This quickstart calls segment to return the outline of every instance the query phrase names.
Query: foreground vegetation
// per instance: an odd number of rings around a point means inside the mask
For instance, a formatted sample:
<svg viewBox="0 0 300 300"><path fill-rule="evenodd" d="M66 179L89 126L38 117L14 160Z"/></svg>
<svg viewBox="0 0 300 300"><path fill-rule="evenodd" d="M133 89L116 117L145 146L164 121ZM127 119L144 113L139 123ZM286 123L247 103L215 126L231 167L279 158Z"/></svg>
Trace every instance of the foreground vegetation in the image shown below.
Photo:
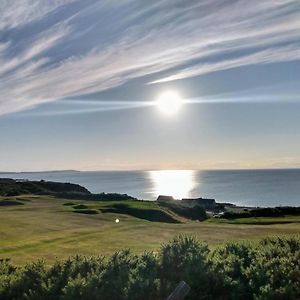
<svg viewBox="0 0 300 300"><path fill-rule="evenodd" d="M300 238L271 238L263 239L255 243L241 243L232 242L212 250L205 244L191 237L177 237L170 242L162 246L159 252L145 252L140 255L134 255L128 250L117 252L108 258L100 256L77 256L64 260L57 261L48 267L44 261L36 261L21 267L15 266L5 259L0 262L0 300L33 300L37 299L54 300L125 299L165 299L182 279L192 287L187 299L300 299Z"/></svg>

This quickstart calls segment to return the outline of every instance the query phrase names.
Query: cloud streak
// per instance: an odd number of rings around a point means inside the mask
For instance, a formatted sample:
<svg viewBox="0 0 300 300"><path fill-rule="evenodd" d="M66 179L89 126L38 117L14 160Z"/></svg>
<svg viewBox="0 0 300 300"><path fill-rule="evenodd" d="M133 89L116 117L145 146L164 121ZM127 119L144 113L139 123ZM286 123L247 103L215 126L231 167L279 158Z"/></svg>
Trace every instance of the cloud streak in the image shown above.
<svg viewBox="0 0 300 300"><path fill-rule="evenodd" d="M94 0L78 1L65 0L47 1L29 0L19 1L1 1L0 32L0 114L15 112L31 108L44 103L101 91L124 84L132 79L149 78L148 83L165 82L243 66L300 60L300 2L296 0L232 1L227 0L179 1L167 0L151 2L127 0L122 1L110 0L98 1Z"/></svg>

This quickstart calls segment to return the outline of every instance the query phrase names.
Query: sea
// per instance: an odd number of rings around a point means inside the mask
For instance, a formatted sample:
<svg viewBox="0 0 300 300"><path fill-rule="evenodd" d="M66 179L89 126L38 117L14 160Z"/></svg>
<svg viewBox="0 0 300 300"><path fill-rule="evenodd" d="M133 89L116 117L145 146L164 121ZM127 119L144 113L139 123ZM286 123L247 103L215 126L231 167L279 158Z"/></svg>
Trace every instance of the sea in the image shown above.
<svg viewBox="0 0 300 300"><path fill-rule="evenodd" d="M176 199L201 197L206 198L212 198L219 202L226 202L238 205L251 207L300 206L300 169L263 169L258 170L164 170L142 171L70 171L36 172L8 173L0 173L0 178L6 178L54 181L76 183L85 187L93 193L118 193L127 194L142 200L154 200L160 195L168 195L172 196Z"/></svg>

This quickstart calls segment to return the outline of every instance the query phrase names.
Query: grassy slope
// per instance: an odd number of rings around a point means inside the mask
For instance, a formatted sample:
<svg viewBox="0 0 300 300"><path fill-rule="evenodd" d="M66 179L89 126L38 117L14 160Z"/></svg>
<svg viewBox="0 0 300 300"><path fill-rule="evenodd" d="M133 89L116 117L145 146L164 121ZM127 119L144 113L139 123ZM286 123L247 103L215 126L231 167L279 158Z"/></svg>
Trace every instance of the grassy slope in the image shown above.
<svg viewBox="0 0 300 300"><path fill-rule="evenodd" d="M151 222L126 215L113 213L101 213L93 215L74 213L72 206L64 206L63 203L70 202L47 196L25 196L16 198L23 198L24 205L0 207L0 239L1 243L0 252L0 257L11 257L15 263L22 263L42 257L52 262L56 257L63 258L77 254L109 254L122 248L130 248L135 252L140 253L146 250L157 250L162 243L179 234L192 234L212 245L222 243L229 240L248 239L253 239L269 235L300 234L300 217L286 218L294 223L265 225L257 224L239 224L240 220L234 224L222 223L217 220L212 220L204 222L187 222L183 224L178 224ZM102 207L112 205L118 202L97 202L71 201L76 204L85 204L91 209L98 209ZM155 203L135 202L130 202L131 206L143 209L159 209ZM120 218L120 224L115 223L116 218Z"/></svg>

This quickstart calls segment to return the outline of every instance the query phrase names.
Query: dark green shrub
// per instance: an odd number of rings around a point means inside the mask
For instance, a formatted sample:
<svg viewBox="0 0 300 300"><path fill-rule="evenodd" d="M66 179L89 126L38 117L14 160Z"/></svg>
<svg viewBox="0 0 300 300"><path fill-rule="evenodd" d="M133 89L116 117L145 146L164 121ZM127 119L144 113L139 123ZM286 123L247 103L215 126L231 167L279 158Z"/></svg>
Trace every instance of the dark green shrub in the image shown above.
<svg viewBox="0 0 300 300"><path fill-rule="evenodd" d="M63 293L64 295L62 297L63 300L67 300L82 299L80 300L89 299L93 299L91 298L87 298L88 294L86 283L87 280L79 275L79 276L73 279L71 279L66 283L66 287L63 289Z"/></svg>
<svg viewBox="0 0 300 300"><path fill-rule="evenodd" d="M83 291L87 292L83 283L87 282L92 274L100 274L105 267L104 258L100 256L84 257L80 256L76 256L65 261L57 262L49 269L48 274L49 289L48 292L49 299L57 299L60 294L62 299L82 299ZM78 297L73 298L76 293Z"/></svg>
<svg viewBox="0 0 300 300"><path fill-rule="evenodd" d="M216 274L217 278L218 285L218 289L222 295L227 297L231 299L252 299L252 293L249 284L249 280L247 276L248 272L247 271L251 266L252 268L255 258L255 253L252 247L242 243L229 243L222 247L221 247L214 252L212 256L214 273Z"/></svg>
<svg viewBox="0 0 300 300"><path fill-rule="evenodd" d="M162 246L159 257L160 260L159 265L159 274L162 296L165 297L174 289L181 280L185 281L190 285L191 289L188 299L197 299L194 297L203 298L208 298L212 291L211 290L210 279L211 281L210 266L211 264L208 260L208 256L209 250L207 245L199 242L199 241L192 237L186 237L180 236L175 238L170 242Z"/></svg>
<svg viewBox="0 0 300 300"><path fill-rule="evenodd" d="M46 277L46 272L45 265L44 261L38 261L20 268L16 268L14 272L7 276L4 281L1 280L1 290L0 299L18 299L22 300L28 299L33 300L42 299L44 292L44 284Z"/></svg>
<svg viewBox="0 0 300 300"><path fill-rule="evenodd" d="M287 239L277 238L269 238L261 240L258 244L240 243L231 243L215 251L213 255L213 265L215 273L218 274L219 284L219 290L223 290L223 295L230 299L300 299L300 243L299 239L291 238Z"/></svg>
<svg viewBox="0 0 300 300"><path fill-rule="evenodd" d="M83 279L77 279L77 282L73 282L73 287L69 291L80 293L82 294L80 299L93 299L97 300L112 299L128 299L128 292L130 284L132 270L136 268L137 261L137 257L130 254L129 250L124 250L116 253L106 262L105 266L101 272L96 272L91 275L85 283Z"/></svg>
<svg viewBox="0 0 300 300"><path fill-rule="evenodd" d="M146 300L159 299L159 280L158 276L159 266L159 262L157 256L152 253L143 253L138 259L136 267L132 273L132 279L130 283L128 294L128 299L135 300L143 299Z"/></svg>

